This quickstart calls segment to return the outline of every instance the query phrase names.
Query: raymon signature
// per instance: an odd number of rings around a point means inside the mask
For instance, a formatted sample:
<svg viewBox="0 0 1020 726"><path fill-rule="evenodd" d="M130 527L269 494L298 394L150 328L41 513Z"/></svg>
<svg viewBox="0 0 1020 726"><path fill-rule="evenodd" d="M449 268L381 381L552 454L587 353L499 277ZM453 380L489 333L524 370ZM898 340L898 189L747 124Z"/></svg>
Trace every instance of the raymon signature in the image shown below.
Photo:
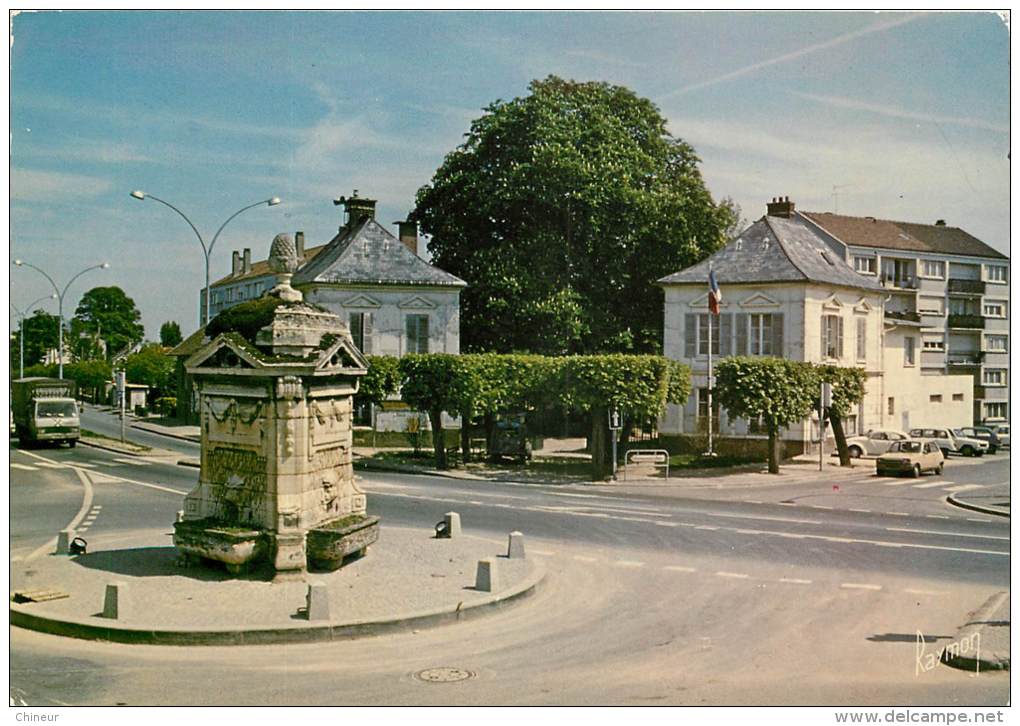
<svg viewBox="0 0 1020 726"><path fill-rule="evenodd" d="M974 657L977 664L977 672L980 673L980 632L975 632L971 635L949 643L931 652L925 651L926 639L919 629L916 633L916 641L915 676L935 669L938 663L953 658L974 653Z"/></svg>

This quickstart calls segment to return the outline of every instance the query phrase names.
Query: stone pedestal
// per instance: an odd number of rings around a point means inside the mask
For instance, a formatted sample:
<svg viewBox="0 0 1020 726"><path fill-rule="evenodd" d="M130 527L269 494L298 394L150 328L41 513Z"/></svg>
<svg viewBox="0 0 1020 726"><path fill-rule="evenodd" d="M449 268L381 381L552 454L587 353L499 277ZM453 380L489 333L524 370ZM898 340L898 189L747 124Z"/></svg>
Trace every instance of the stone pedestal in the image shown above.
<svg viewBox="0 0 1020 726"><path fill-rule="evenodd" d="M289 238L282 234L274 241L270 264L285 278L263 298L231 308L209 325L217 335L185 363L198 385L201 420L201 467L198 485L185 499L184 520L175 526L174 543L185 553L223 562L232 568L267 562L279 573L302 573L307 566L306 532L342 519L366 517L366 496L355 484L352 465L352 397L368 364L353 343L347 326L338 316L300 301L300 294L289 287ZM232 535L242 536L255 531L260 545L245 549L246 559L239 554L239 546L219 546ZM261 324L253 335L253 320ZM237 322L233 330L225 320Z"/></svg>

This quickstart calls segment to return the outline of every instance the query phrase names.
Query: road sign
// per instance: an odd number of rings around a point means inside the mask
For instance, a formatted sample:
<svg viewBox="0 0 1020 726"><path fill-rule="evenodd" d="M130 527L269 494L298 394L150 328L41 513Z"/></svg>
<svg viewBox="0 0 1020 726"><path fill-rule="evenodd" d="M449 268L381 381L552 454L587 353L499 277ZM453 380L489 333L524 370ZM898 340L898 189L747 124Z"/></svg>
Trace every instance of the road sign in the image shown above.
<svg viewBox="0 0 1020 726"><path fill-rule="evenodd" d="M621 423L619 411L616 409L610 409L609 414L609 428L612 430L618 430L622 428Z"/></svg>

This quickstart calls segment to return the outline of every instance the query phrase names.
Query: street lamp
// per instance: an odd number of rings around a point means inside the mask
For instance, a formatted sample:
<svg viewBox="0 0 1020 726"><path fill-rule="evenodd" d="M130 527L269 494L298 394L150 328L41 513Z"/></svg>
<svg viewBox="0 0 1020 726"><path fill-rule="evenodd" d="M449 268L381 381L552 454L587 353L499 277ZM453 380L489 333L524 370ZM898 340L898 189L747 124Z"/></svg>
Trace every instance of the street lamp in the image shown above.
<svg viewBox="0 0 1020 726"><path fill-rule="evenodd" d="M57 295L54 292L49 295L41 297L27 306L24 311L20 310L12 303L9 304L14 311L19 320L20 373L19 378L24 378L24 320L33 307L45 300L52 299L57 299Z"/></svg>
<svg viewBox="0 0 1020 726"><path fill-rule="evenodd" d="M71 284L79 277L87 272L97 269L107 269L111 266L106 262L88 267L75 274L61 290L50 276L43 270L36 266L16 258L13 264L22 268L22 266L32 268L44 276L50 283L55 291L58 302L58 334L59 338L58 349L59 371L59 378L63 379L63 361L64 357L63 340L63 324L62 309L64 297Z"/></svg>
<svg viewBox="0 0 1020 726"><path fill-rule="evenodd" d="M203 250L205 262L205 312L203 325L207 326L210 319L211 298L210 285L210 258L215 244L220 234L230 221L245 211L264 204L268 206L275 206L281 203L280 198L275 196L268 199L255 202L240 209L227 218L213 236L211 243L207 246L201 234L188 217L178 208L166 201L140 190L130 191L130 196L139 200L152 199L170 208L185 220L197 236Z"/></svg>

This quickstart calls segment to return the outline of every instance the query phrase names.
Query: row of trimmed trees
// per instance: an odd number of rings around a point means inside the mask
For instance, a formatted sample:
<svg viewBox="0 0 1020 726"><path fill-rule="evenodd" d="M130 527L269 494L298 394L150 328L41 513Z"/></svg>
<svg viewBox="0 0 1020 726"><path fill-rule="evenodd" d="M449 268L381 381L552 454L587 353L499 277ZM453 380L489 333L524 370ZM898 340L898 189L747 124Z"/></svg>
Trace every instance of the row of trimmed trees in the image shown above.
<svg viewBox="0 0 1020 726"><path fill-rule="evenodd" d="M551 357L535 355L471 354L414 354L399 359L383 356L369 357L370 369L361 382L357 401L379 404L398 389L404 401L430 418L437 467L446 468L446 452L443 441L442 413L462 417L461 444L463 460L470 460L469 423L483 416L491 433L491 423L499 413L555 408L589 415L591 424L590 437L594 478L605 478L612 470L608 421L608 410L616 408L626 420L636 421L660 416L667 402L682 404L690 393L689 369L662 356L621 354Z"/></svg>
<svg viewBox="0 0 1020 726"><path fill-rule="evenodd" d="M399 390L404 401L430 418L437 467L447 467L442 425L442 413L462 417L461 442L463 460L470 460L470 421L484 417L491 435L491 421L500 413L552 408L586 414L590 417L590 439L594 478L605 478L612 468L608 411L617 408L627 423L658 417L668 403L685 404L692 386L688 367L660 356L619 354L555 357L532 355L471 354L423 354L402 357L370 356L368 374L361 380L357 402L379 404ZM731 416L761 420L769 434L769 471L778 472L780 430L804 419L818 406L821 382L832 383L832 404L826 413L833 426L843 466L851 464L841 422L865 396L865 373L862 369L819 365L767 357L734 357L722 359L716 367L715 397Z"/></svg>

